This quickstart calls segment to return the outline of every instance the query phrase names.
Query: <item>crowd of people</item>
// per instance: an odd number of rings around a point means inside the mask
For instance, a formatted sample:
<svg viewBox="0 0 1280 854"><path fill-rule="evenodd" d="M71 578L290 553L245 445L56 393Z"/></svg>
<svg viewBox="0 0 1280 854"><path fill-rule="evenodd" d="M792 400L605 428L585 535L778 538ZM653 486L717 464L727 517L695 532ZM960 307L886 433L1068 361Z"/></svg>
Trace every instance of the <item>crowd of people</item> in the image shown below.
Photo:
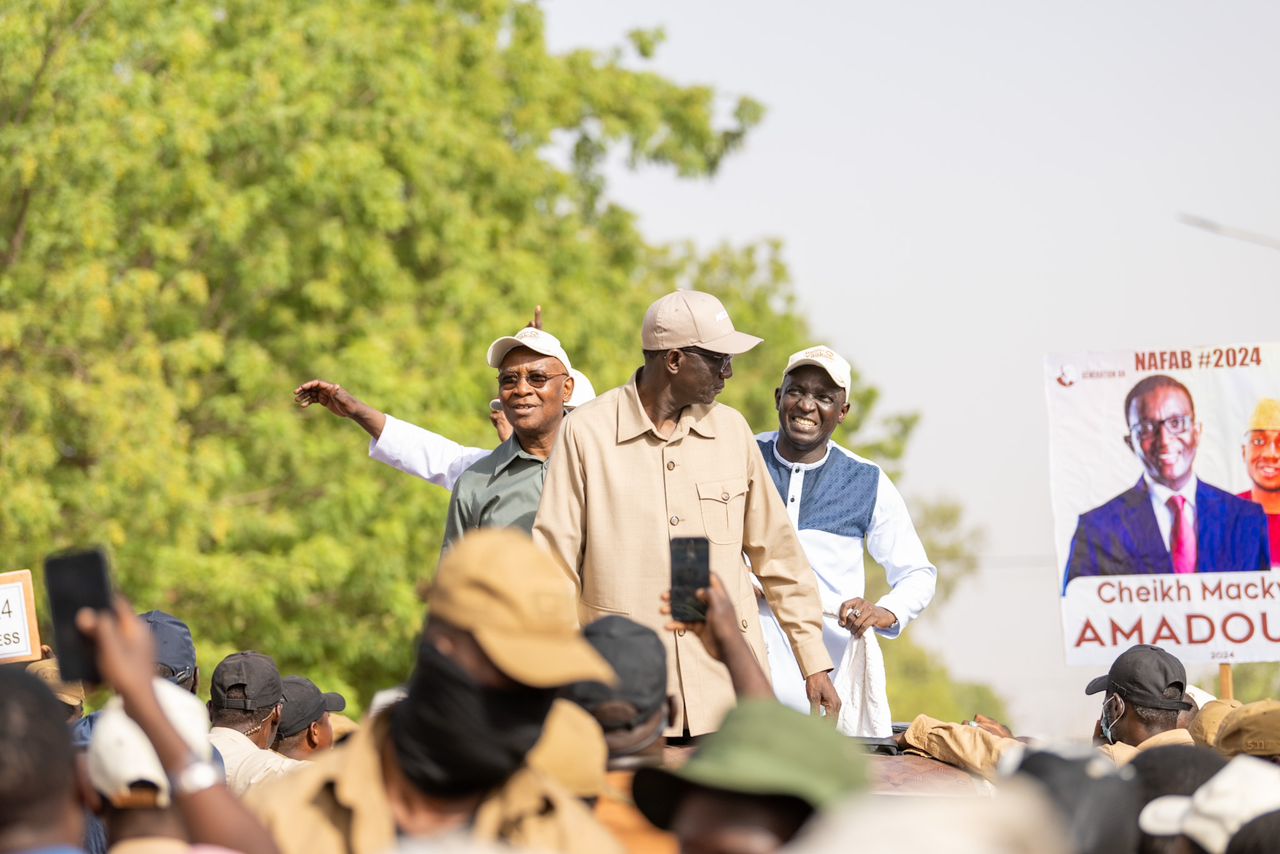
<svg viewBox="0 0 1280 854"><path fill-rule="evenodd" d="M343 714L348 702L301 675L283 676L269 651L242 650L221 660L209 678L206 705L193 635L180 616L117 606L76 616L113 698L87 716L85 686L62 681L55 658L0 669L0 852L161 854L198 848L268 854L374 854L391 850L595 852L941 851L980 852L1280 851L1280 702L1218 700L1189 684L1182 662L1159 646L1135 645L1083 690L1102 699L1091 748L1037 743L984 716L951 723L920 715L905 726L891 722L878 639L896 638L929 605L937 577L896 488L879 467L831 441L850 408L851 366L830 348L817 344L794 354L780 372L777 430L754 436L741 414L715 402L739 357L760 342L737 329L714 296L683 290L655 302L642 325L643 365L626 385L597 395L558 340L536 322L488 348L500 395L491 410L501 443L494 452L465 446L377 410L335 383L315 379L294 390L299 404L320 404L370 434L369 456L452 492L440 560L427 587L412 673L373 698L360 721ZM710 582L695 593L701 620L673 607L668 548L684 536L706 539ZM873 602L865 598L864 549L886 570L889 592Z"/></svg>

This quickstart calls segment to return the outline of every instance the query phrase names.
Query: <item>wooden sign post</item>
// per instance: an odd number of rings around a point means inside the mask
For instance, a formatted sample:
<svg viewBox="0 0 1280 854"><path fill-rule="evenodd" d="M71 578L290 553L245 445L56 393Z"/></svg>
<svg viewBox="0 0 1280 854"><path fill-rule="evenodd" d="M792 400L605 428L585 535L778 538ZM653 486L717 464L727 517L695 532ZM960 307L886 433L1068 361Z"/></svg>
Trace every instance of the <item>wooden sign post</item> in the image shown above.
<svg viewBox="0 0 1280 854"><path fill-rule="evenodd" d="M0 574L0 663L12 663L38 660L42 657L41 646L36 615L32 575L28 569Z"/></svg>
<svg viewBox="0 0 1280 854"><path fill-rule="evenodd" d="M1219 665L1220 686L1219 687L1219 699L1230 700L1234 699L1234 691L1232 665L1228 663L1223 663Z"/></svg>

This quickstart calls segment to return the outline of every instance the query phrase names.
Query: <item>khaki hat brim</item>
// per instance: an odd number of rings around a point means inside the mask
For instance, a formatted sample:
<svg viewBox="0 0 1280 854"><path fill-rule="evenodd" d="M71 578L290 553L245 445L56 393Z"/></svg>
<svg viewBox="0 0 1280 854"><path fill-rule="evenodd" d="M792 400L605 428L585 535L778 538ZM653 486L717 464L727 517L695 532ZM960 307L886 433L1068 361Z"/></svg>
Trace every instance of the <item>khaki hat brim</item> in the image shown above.
<svg viewBox="0 0 1280 854"><path fill-rule="evenodd" d="M697 346L705 350L730 355L740 355L749 351L761 343L764 339L741 332L735 331L717 339L701 342Z"/></svg>
<svg viewBox="0 0 1280 854"><path fill-rule="evenodd" d="M493 662L505 675L525 685L540 688L558 687L581 681L593 681L612 686L617 685L617 676L608 664L580 635L570 636L559 634L554 636L522 634L498 628L480 628L470 630L477 642Z"/></svg>
<svg viewBox="0 0 1280 854"><path fill-rule="evenodd" d="M836 376L831 367L815 359L800 359L788 366L784 376L801 367L810 366L816 367L823 371L837 386L843 389L847 392L849 389L849 378L842 376Z"/></svg>

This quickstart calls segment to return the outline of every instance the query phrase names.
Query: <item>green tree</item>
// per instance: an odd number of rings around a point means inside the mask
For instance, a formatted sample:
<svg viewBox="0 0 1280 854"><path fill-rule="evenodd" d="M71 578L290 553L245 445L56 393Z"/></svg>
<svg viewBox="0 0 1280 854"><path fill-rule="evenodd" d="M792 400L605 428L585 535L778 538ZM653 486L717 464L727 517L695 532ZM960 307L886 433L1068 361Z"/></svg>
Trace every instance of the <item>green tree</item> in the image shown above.
<svg viewBox="0 0 1280 854"><path fill-rule="evenodd" d="M288 391L309 376L333 377L386 410L471 443L492 442L484 405L494 385L482 356L491 337L522 325L535 302L548 306L548 323L601 388L623 382L638 363L638 319L650 300L682 283L721 293L741 324L770 338L760 354L742 360L728 400L769 428L777 364L809 339L775 243L699 253L646 243L629 212L606 201L602 162L608 151L688 177L710 176L764 115L760 104L742 98L725 124L715 120L714 91L625 66L655 51L662 33L636 31L625 49L549 54L539 6L515 0L287 0L266 4L243 0L16 0L0 13L0 391L7 404L0 422L0 531L11 565L37 567L42 554L68 543L104 542L112 549L120 586L138 605L174 611L192 623L205 671L235 648L270 650L284 669L362 698L406 675L422 610L414 589L434 571L446 495L366 460L351 427L293 408ZM851 436L864 436L876 393L859 379ZM882 424L889 459L899 455L912 421L901 417Z"/></svg>

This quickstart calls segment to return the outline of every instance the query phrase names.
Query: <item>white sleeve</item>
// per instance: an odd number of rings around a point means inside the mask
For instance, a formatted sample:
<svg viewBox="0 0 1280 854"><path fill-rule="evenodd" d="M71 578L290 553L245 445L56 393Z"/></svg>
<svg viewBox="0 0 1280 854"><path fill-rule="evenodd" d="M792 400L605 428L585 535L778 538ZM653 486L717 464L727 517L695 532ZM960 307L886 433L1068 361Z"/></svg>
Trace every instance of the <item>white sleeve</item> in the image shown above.
<svg viewBox="0 0 1280 854"><path fill-rule="evenodd" d="M451 491L460 475L474 463L490 454L489 450L465 447L440 435L387 415L380 438L370 441L369 454L371 458Z"/></svg>
<svg viewBox="0 0 1280 854"><path fill-rule="evenodd" d="M868 553L884 568L891 590L875 604L890 610L898 618L898 624L890 630L877 630L883 637L894 638L929 605L935 592L937 571L928 558L901 495L882 470L879 479L876 504L866 542Z"/></svg>

